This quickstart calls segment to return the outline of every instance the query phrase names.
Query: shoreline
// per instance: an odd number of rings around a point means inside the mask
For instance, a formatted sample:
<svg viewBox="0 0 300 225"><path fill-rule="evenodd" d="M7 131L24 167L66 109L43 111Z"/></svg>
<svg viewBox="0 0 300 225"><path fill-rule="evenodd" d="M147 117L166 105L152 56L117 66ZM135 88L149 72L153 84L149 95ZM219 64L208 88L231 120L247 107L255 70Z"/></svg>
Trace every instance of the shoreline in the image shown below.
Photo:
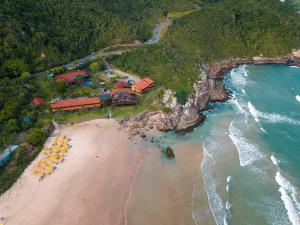
<svg viewBox="0 0 300 225"><path fill-rule="evenodd" d="M169 221L175 225L185 224L194 225L193 214L195 209L200 211L205 215L209 214L207 206L206 195L202 193L197 196L197 202L194 204L194 189L196 184L203 188L201 176L199 169L203 155L201 143L187 142L175 144L174 149L177 158L170 160L161 157L161 148L159 142L151 143L151 135L155 136L164 134L154 129L148 129L147 138L130 138L129 133L121 127L118 121L110 119L98 119L80 123L60 125L60 133L53 133L44 145L50 144L53 137L64 135L71 139L70 143L72 146L66 156L65 161L58 165L55 171L40 181L33 173L34 167L43 154L41 154L29 165L16 183L7 191L0 196L0 222L6 225L27 224L33 225L72 224L79 225L83 224L132 225L141 223L136 221L146 221L142 224L153 224L152 216L155 211L164 213L156 215L155 224L160 224L160 221ZM176 219L176 215L180 215L180 219ZM197 204L197 209L192 205Z"/></svg>
<svg viewBox="0 0 300 225"><path fill-rule="evenodd" d="M279 64L291 66L300 66L300 49L287 56L276 58L258 57L254 57L251 59L244 59L238 58L227 60L225 60L210 66L206 65L203 66L202 80L195 83L194 86L194 91L188 98L187 102L184 105L178 104L176 98L170 100L176 103L171 107L171 113L159 112L148 112L148 119L153 119L153 113L157 114L155 121L158 130L163 132L174 131L179 134L183 134L183 135L192 131L197 127L204 123L205 119L205 115L202 113L209 111L209 103L220 102L226 102L230 97L230 91L225 86L223 80L226 73L236 67L242 65L248 64L254 65ZM132 121L140 122L140 115L138 115L133 117Z"/></svg>

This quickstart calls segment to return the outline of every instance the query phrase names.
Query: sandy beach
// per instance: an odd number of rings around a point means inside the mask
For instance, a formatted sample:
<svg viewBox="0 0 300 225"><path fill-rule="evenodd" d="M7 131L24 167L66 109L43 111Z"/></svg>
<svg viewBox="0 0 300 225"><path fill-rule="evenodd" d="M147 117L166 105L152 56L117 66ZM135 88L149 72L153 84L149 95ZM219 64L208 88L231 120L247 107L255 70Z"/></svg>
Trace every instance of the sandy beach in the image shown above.
<svg viewBox="0 0 300 225"><path fill-rule="evenodd" d="M154 144L142 140L136 141L130 141L125 131L119 129L118 123L113 120L95 120L72 125L61 125L59 133L54 136L65 135L71 139L71 148L64 162L58 166L54 173L40 181L33 173L34 166L41 155L28 167L15 185L0 197L0 217L5 218L1 222L5 225L100 225L181 225L195 225L192 214L193 211L200 212L202 217L208 212L206 196L204 192L199 170L202 157L202 150L201 145L189 142L175 145L174 150L176 157L173 161L161 157L160 149ZM197 201L192 200L195 184L201 195L195 196ZM47 142L52 142L50 137Z"/></svg>
<svg viewBox="0 0 300 225"><path fill-rule="evenodd" d="M202 158L202 146L196 143L184 142L174 146L174 151L176 156L174 160L167 160L160 156L160 152L155 149L150 149L142 164L137 176L129 198L126 213L126 217L127 225L194 225L196 224L193 218L193 210L196 217L201 216L203 223L200 224L210 225L214 225L209 216L209 209L202 179L200 172L200 166Z"/></svg>
<svg viewBox="0 0 300 225"><path fill-rule="evenodd" d="M71 148L65 161L60 165L55 172L40 182L37 177L32 173L34 165L40 156L27 168L22 176L14 186L0 197L0 217L4 217L3 223L6 225L55 225L109 224L114 225L124 224L125 204L128 194L138 168L144 156L143 151L139 149L129 142L126 134L118 130L118 126L116 122L112 120L95 120L69 126L61 126L60 133L66 135L71 138Z"/></svg>

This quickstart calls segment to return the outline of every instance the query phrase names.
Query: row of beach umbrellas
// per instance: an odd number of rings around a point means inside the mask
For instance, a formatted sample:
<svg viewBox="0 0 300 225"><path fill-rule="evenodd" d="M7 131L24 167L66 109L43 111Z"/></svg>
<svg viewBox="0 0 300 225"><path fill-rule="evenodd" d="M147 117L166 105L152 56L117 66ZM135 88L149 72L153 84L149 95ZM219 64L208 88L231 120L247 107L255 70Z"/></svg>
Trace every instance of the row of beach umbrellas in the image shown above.
<svg viewBox="0 0 300 225"><path fill-rule="evenodd" d="M53 139L49 147L45 146L42 150L43 158L38 160L37 164L34 168L34 169L33 173L39 177L41 179L42 179L47 175L48 175L52 174L54 170L55 170L57 165L65 160L65 157L68 151L70 146L69 143L70 139L63 135L61 135L61 136L53 138Z"/></svg>

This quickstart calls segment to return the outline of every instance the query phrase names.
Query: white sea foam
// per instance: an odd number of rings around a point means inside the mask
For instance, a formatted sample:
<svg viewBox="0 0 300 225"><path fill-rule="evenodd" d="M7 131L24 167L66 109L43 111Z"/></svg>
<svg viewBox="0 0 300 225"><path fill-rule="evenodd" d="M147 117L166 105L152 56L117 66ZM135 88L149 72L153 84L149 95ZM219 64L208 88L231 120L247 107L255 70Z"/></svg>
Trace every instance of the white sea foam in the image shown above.
<svg viewBox="0 0 300 225"><path fill-rule="evenodd" d="M229 201L227 199L226 204L226 208L227 210L231 209L231 205Z"/></svg>
<svg viewBox="0 0 300 225"><path fill-rule="evenodd" d="M245 76L247 77L248 75L248 71L246 67L248 66L244 65L242 66L244 75Z"/></svg>
<svg viewBox="0 0 300 225"><path fill-rule="evenodd" d="M232 69L230 74L232 83L235 85L240 86L245 86L247 82L245 76L245 71L246 71L243 67L240 67Z"/></svg>
<svg viewBox="0 0 300 225"><path fill-rule="evenodd" d="M224 218L226 218L226 213L222 200L217 191L216 183L215 178L214 178L210 167L213 163L211 161L212 159L207 155L207 151L205 146L203 146L204 156L203 160L202 161L201 168L204 180L205 188L207 195L210 209L214 218L216 225L224 225L225 223Z"/></svg>
<svg viewBox="0 0 300 225"><path fill-rule="evenodd" d="M279 186L280 186L279 191L281 194L281 198L285 206L290 222L294 225L300 225L300 205L297 199L297 191L295 187L279 172L277 172L275 178L275 179Z"/></svg>
<svg viewBox="0 0 300 225"><path fill-rule="evenodd" d="M243 89L241 90L243 94L246 94L246 91Z"/></svg>
<svg viewBox="0 0 300 225"><path fill-rule="evenodd" d="M263 122L274 123L285 123L293 125L300 125L300 121L293 119L287 116L275 113L268 113L262 112L256 109L251 102L248 102L248 107L249 111L254 118L256 122L257 122L261 121L258 119L262 119L265 121Z"/></svg>
<svg viewBox="0 0 300 225"><path fill-rule="evenodd" d="M235 98L235 96L231 99L231 103L235 105L239 112L239 113L244 114L246 115L247 113L243 108L239 102L237 98Z"/></svg>
<svg viewBox="0 0 300 225"><path fill-rule="evenodd" d="M298 95L295 96L295 97L298 102L300 102L300 96Z"/></svg>
<svg viewBox="0 0 300 225"><path fill-rule="evenodd" d="M259 127L261 128L259 129L265 133L267 133L265 129L263 127Z"/></svg>
<svg viewBox="0 0 300 225"><path fill-rule="evenodd" d="M272 154L270 158L272 162L272 163L277 166L278 166L278 165L280 161L273 155Z"/></svg>
<svg viewBox="0 0 300 225"><path fill-rule="evenodd" d="M230 183L232 179L231 175L230 177L229 175L227 178L227 183Z"/></svg>
<svg viewBox="0 0 300 225"><path fill-rule="evenodd" d="M258 146L254 144L250 143L250 141L246 139L243 135L242 131L241 131L237 128L233 126L233 122L231 122L229 129L229 136L232 141L236 147L237 151L238 151L240 164L243 167L250 165L255 161L262 158L263 157L262 153L258 150Z"/></svg>
<svg viewBox="0 0 300 225"><path fill-rule="evenodd" d="M296 66L290 66L288 67L295 68L299 69L300 67Z"/></svg>
<svg viewBox="0 0 300 225"><path fill-rule="evenodd" d="M258 116L258 112L252 104L251 102L248 102L248 107L249 111L254 118L256 122L259 122Z"/></svg>

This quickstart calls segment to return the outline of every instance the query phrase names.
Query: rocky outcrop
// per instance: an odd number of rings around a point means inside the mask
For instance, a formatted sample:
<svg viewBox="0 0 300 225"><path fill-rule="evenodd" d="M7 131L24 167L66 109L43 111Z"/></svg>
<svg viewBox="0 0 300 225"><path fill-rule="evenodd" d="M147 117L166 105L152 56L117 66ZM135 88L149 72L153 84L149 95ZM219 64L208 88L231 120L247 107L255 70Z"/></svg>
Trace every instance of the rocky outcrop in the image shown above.
<svg viewBox="0 0 300 225"><path fill-rule="evenodd" d="M175 96L175 93L170 90L167 90L164 95L162 103L171 111L168 113L160 112L145 114L132 118L130 124L132 125L129 133L133 134L137 132L134 128L138 127L142 128L148 126L147 123L155 124L158 130L163 131L169 131L173 130L178 133L185 133L191 131L205 121L205 117L202 112L208 109L208 104L211 102L220 102L228 100L229 96L229 91L227 91L223 82L224 75L233 68L243 64L254 64L258 65L263 64L278 64L295 65L300 66L300 50L298 50L286 57L278 58L254 57L251 59L245 59L237 58L220 62L211 66L203 65L202 68L201 81L194 84L194 93L189 96L187 102L183 105L179 104ZM138 132L139 136L140 132Z"/></svg>

